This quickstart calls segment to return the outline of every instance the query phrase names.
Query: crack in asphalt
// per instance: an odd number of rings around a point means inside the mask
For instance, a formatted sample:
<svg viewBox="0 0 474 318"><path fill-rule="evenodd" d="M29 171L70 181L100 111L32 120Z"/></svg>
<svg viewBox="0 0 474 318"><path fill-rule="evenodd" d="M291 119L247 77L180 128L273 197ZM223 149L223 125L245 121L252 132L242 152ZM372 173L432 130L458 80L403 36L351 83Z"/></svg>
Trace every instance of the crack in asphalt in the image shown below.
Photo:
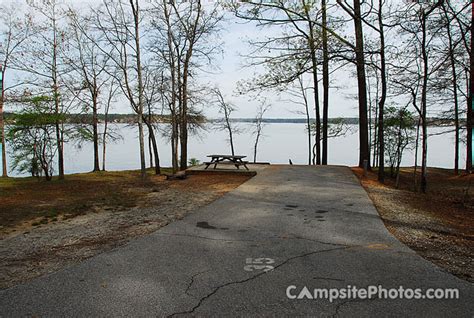
<svg viewBox="0 0 474 318"><path fill-rule="evenodd" d="M330 252L336 250L340 250L350 248L346 246L342 246L330 249L314 251L294 256L287 259L275 266L273 270L266 272L261 272L253 276L241 280L228 282L218 286L213 290L209 293L201 298L195 306L189 310L180 312L173 313L167 316L168 318L177 316L179 315L192 314L207 300L217 293L221 289L226 287L232 285L242 284L255 279L266 274L271 272L285 265L289 262L295 259L302 258L313 255L326 252Z"/></svg>
<svg viewBox="0 0 474 318"><path fill-rule="evenodd" d="M200 275L208 272L211 270L205 270L207 271L202 271L197 273L192 276L190 282L189 282L187 287L185 291L186 296L187 295L195 298L196 296L190 293L189 292L189 291L194 283L196 277L200 276Z"/></svg>
<svg viewBox="0 0 474 318"><path fill-rule="evenodd" d="M377 300L379 298L371 298L367 299L350 299L337 304L335 310L334 314L331 315L332 318L339 317L339 312L341 308L342 307L346 305L351 303L362 302Z"/></svg>

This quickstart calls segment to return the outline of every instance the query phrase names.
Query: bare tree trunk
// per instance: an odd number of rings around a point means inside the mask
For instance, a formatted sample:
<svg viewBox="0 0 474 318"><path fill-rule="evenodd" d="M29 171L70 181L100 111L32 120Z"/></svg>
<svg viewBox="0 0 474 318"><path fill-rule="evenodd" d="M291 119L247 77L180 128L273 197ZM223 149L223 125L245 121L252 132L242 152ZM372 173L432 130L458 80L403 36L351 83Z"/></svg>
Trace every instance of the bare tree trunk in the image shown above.
<svg viewBox="0 0 474 318"><path fill-rule="evenodd" d="M98 95L94 94L92 102L93 102L92 108L93 112L92 124L93 126L93 137L94 159L94 165L93 172L100 171L99 158L99 146L98 125L98 116L97 112L98 108L97 103L97 96Z"/></svg>
<svg viewBox="0 0 474 318"><path fill-rule="evenodd" d="M182 99L181 110L180 133L180 169L183 170L187 169L187 154L188 132L188 121L187 92L187 67L185 67L183 71L183 82Z"/></svg>
<svg viewBox="0 0 474 318"><path fill-rule="evenodd" d="M398 131L397 152L396 151L397 157L396 177L396 182L395 186L398 190L399 186L399 177L402 154L403 149L402 148L402 132L403 118L403 114L401 110L400 109L400 114Z"/></svg>
<svg viewBox="0 0 474 318"><path fill-rule="evenodd" d="M177 96L176 95L176 63L173 44L174 43L172 29L170 21L170 14L168 10L167 1L163 1L163 6L166 26L167 28L167 41L169 61L169 66L171 78L171 101L169 106L170 110L171 130L171 145L172 165L172 169L174 175L177 172L178 168L178 144L179 128L176 103ZM178 72L178 78L180 75Z"/></svg>
<svg viewBox="0 0 474 318"><path fill-rule="evenodd" d="M143 121L143 83L141 61L140 47L139 16L139 4L138 0L132 1L134 0L129 0L132 7L134 20L135 43L136 47L136 55L138 87L138 103L137 107L138 119L139 141L140 151L140 157L141 175L142 179L146 178L146 163L145 159Z"/></svg>
<svg viewBox="0 0 474 318"><path fill-rule="evenodd" d="M149 139L151 140L151 144L153 151L153 155L151 152L151 148L150 151L150 160L151 162L153 156L155 157L155 172L156 176L161 174L161 169L160 165L158 147L155 134L154 131L153 124L152 126L151 122L145 121L145 123L147 126L149 134Z"/></svg>
<svg viewBox="0 0 474 318"><path fill-rule="evenodd" d="M150 130L149 132L148 141L149 160L149 168L153 168L154 167L153 164L153 160L152 143L151 138L152 138L150 134Z"/></svg>
<svg viewBox="0 0 474 318"><path fill-rule="evenodd" d="M421 19L422 33L422 56L423 64L422 87L421 106L422 128L422 152L421 175L421 190L424 194L426 192L427 184L427 144L428 140L427 127L427 96L428 74L428 54L426 48L426 29L427 15L423 12Z"/></svg>
<svg viewBox="0 0 474 318"><path fill-rule="evenodd" d="M56 136L56 140L58 152L58 171L59 179L64 179L64 160L63 145L63 141L61 137L61 132L59 119L60 109L60 105L58 81L57 62L57 38L56 19L54 18L52 19L53 27L53 53L52 70L51 68L53 83L53 93L55 109L54 109L56 117L55 122Z"/></svg>
<svg viewBox="0 0 474 318"><path fill-rule="evenodd" d="M358 86L359 114L359 167L364 167L364 161L367 161L368 168L370 168L370 151L368 143L368 130L367 95L365 65L364 47L363 30L361 14L361 5L360 0L353 0L354 18L354 22L356 42L355 50L357 69Z"/></svg>
<svg viewBox="0 0 474 318"><path fill-rule="evenodd" d="M306 121L307 129L307 135L308 141L307 139L308 147L308 165L311 165L312 161L312 153L313 149L312 146L311 125L309 106L308 100L305 89L303 81L302 75L298 77L298 82L299 82L305 108Z"/></svg>
<svg viewBox="0 0 474 318"><path fill-rule="evenodd" d="M457 76L456 67L453 49L452 39L450 31L449 22L448 24L448 35L450 50L449 48L450 59L452 71L453 95L454 101L454 107L455 119L454 117L455 125L455 140L454 163L454 170L455 174L459 174L459 144L460 140L459 129L459 112L458 93Z"/></svg>
<svg viewBox="0 0 474 318"><path fill-rule="evenodd" d="M231 149L232 156L234 156L235 155L233 138L233 134L230 122L230 118L229 117L230 115L226 107L224 107L224 111L226 124L226 128L228 132L229 136L229 141Z"/></svg>
<svg viewBox="0 0 474 318"><path fill-rule="evenodd" d="M307 101L305 104L306 108L306 119L307 129L308 141L307 139L308 147L308 165L311 165L312 161L312 144L311 127L311 123L308 106L308 105Z"/></svg>
<svg viewBox="0 0 474 318"><path fill-rule="evenodd" d="M378 104L376 101L375 104L374 124L373 135L373 140L371 141L373 146L373 166L378 166L379 154L378 144L379 144L378 134L378 130L379 124L378 126L379 110ZM378 101L379 99L379 80L380 80L378 76L375 76L376 82L376 93L375 100ZM370 115L370 111L369 109L369 113ZM369 81L368 84L370 83ZM370 95L369 98L370 100Z"/></svg>
<svg viewBox="0 0 474 318"><path fill-rule="evenodd" d="M189 69L194 48L195 40L198 24L201 14L201 1L199 0L197 3L197 13L191 30L188 38L189 46L186 52L185 59L183 65L183 82L181 118L180 145L181 146L180 169L184 170L187 169L188 159L187 161L188 143L188 83Z"/></svg>
<svg viewBox="0 0 474 318"><path fill-rule="evenodd" d="M233 138L232 131L229 126L228 130L230 139L230 144L232 156L236 155L235 154L234 147Z"/></svg>
<svg viewBox="0 0 474 318"><path fill-rule="evenodd" d="M254 159L253 162L256 163L257 157L257 149L260 136L260 132L258 132L256 136L256 137L254 145L254 157L253 155Z"/></svg>
<svg viewBox="0 0 474 318"><path fill-rule="evenodd" d="M172 161L173 175L177 172L179 166L178 163L178 144L179 128L177 112L176 107L176 84L175 71L174 66L171 71L172 90L171 95L172 93L171 104L171 127L172 125L171 140Z"/></svg>
<svg viewBox="0 0 474 318"><path fill-rule="evenodd" d="M379 1L379 6L378 19L379 23L380 45L380 57L381 61L380 70L382 90L381 91L381 98L379 102L378 109L379 113L378 122L378 141L379 160L378 181L382 183L384 182L384 176L385 172L384 169L385 153L384 130L384 107L386 99L387 91L386 65L385 56L385 38L383 20L383 1Z"/></svg>
<svg viewBox="0 0 474 318"><path fill-rule="evenodd" d="M106 171L106 147L107 131L108 127L107 114L105 117L104 130L103 134L102 157L102 171Z"/></svg>
<svg viewBox="0 0 474 318"><path fill-rule="evenodd" d="M467 131L466 166L466 170L471 174L473 170L473 155L474 157L473 148L473 136L474 114L474 62L473 58L474 40L474 10L472 10L471 23L470 29L471 39L470 64L470 72L469 83L470 81L469 90L469 95L467 109Z"/></svg>
<svg viewBox="0 0 474 318"><path fill-rule="evenodd" d="M323 65L323 126L322 159L322 164L327 166L328 162L328 122L329 100L329 65L328 46L327 23L327 15L326 0L321 0L322 18L322 27Z"/></svg>
<svg viewBox="0 0 474 318"><path fill-rule="evenodd" d="M449 44L448 52L451 66L452 76L453 91L454 107L454 112L455 116L454 120L455 124L455 135L454 164L454 171L456 175L459 173L459 114L458 91L458 87L456 67L455 59L454 54L453 40L452 38L450 21L447 10L446 6L443 5L443 9L446 20L446 28L448 39L448 46Z"/></svg>
<svg viewBox="0 0 474 318"><path fill-rule="evenodd" d="M172 148L172 159L173 173L177 172L179 167L178 160L178 128L177 117L173 120L176 121L171 125L173 125L172 140L171 144Z"/></svg>
<svg viewBox="0 0 474 318"><path fill-rule="evenodd" d="M372 93L372 89L371 82L369 79L367 82L368 109L368 126L369 132L368 130L369 142L369 148L371 151L372 168L373 167L377 166L376 165L374 160L376 151L375 150L375 145L373 141L373 133L375 136L375 129L376 128L372 129L373 125L375 128L375 118L372 117L373 111ZM376 73L375 77L377 78L378 76Z"/></svg>
<svg viewBox="0 0 474 318"><path fill-rule="evenodd" d="M5 130L4 123L4 116L3 112L4 100L4 77L5 73L3 68L0 67L1 77L0 81L1 87L0 86L1 91L0 108L0 128L1 146L2 168L2 177L8 177L7 169L6 150Z"/></svg>
<svg viewBox="0 0 474 318"><path fill-rule="evenodd" d="M46 143L43 143L43 148L42 146L40 160L43 171L45 175L45 179L48 181L52 181L52 177L49 172L49 165L47 161L45 160L46 156Z"/></svg>
<svg viewBox="0 0 474 318"><path fill-rule="evenodd" d="M316 49L314 41L313 30L313 26L311 22L309 24L310 29L310 33L309 44L311 52L312 72L313 82L313 86L315 109L316 130L315 133L315 147L316 155L315 153L316 164L319 165L321 164L321 122L320 113L319 94L319 90L317 68L317 64Z"/></svg>
<svg viewBox="0 0 474 318"><path fill-rule="evenodd" d="M107 141L108 123L108 118L110 107L113 97L114 92L113 85L114 84L111 84L108 98L105 110L104 117L104 128L102 141L103 145L102 150L102 170L105 171L106 169L106 147Z"/></svg>
<svg viewBox="0 0 474 318"><path fill-rule="evenodd" d="M418 188L417 181L417 177L418 159L419 139L420 135L420 126L421 120L419 117L417 124L417 129L415 145L415 151L414 170L414 191L416 192Z"/></svg>

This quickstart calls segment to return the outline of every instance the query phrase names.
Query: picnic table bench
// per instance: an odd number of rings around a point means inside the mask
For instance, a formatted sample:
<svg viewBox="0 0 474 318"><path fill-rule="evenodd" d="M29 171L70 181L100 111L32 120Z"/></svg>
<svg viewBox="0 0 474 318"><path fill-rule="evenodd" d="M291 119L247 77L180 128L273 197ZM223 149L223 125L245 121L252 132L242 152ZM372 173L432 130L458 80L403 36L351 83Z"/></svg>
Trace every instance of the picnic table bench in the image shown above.
<svg viewBox="0 0 474 318"><path fill-rule="evenodd" d="M244 166L247 170L249 170L247 166L248 162L249 161L244 161L241 159L246 158L246 156L240 155L208 155L207 157L211 158L211 161L203 163L206 165L205 170L206 168L207 170L210 165L214 165L214 169L216 169L218 163L229 162L236 166L238 170L239 168L240 170L240 166Z"/></svg>

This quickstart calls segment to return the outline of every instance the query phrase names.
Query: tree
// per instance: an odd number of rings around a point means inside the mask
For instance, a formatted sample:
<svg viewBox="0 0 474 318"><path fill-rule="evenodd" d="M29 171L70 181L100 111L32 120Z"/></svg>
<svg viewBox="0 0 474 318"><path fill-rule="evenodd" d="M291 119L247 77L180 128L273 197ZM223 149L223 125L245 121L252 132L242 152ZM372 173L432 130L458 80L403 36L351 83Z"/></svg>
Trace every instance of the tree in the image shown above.
<svg viewBox="0 0 474 318"><path fill-rule="evenodd" d="M212 64L212 56L220 50L220 41L217 37L220 29L219 24L222 19L222 15L217 6L204 9L200 0L194 0L183 2L169 2L161 0L153 0L150 12L150 29L151 33L149 45L147 47L152 54L155 65L160 69L162 88L160 94L162 102L170 114L172 158L173 170L186 169L188 162L187 158L189 133L196 127L192 114L200 114L195 106L199 104L193 81L197 76L197 71Z"/></svg>
<svg viewBox="0 0 474 318"><path fill-rule="evenodd" d="M52 163L58 148L54 146L55 140L56 123L65 119L56 117L64 115L55 113L53 106L47 104L53 104L55 101L48 96L39 96L31 99L25 109L15 116L14 123L8 132L8 139L16 142L12 143L12 156L13 158L12 167L20 172L29 172L33 176L39 176L43 175L47 181L51 181L54 170Z"/></svg>
<svg viewBox="0 0 474 318"><path fill-rule="evenodd" d="M398 109L393 106L386 108L385 112L384 131L385 144L387 149L387 155L384 159L390 165L391 177L396 177L396 186L398 189L399 183L399 178L400 166L403 156L404 151L414 140L414 125L415 121L412 113L411 113L405 108Z"/></svg>
<svg viewBox="0 0 474 318"><path fill-rule="evenodd" d="M473 148L473 142L474 110L474 61L473 57L474 47L474 10L472 10L471 15L470 33L471 37L470 41L471 45L470 56L470 68L469 75L470 73L469 82L469 94L467 110L467 153L466 169L469 173L473 172L473 160L474 155Z"/></svg>
<svg viewBox="0 0 474 318"><path fill-rule="evenodd" d="M256 1L250 1L234 6L233 10L236 16L244 20L257 22L257 26L263 28L269 25L283 27L282 35L271 36L263 41L255 41L249 43L256 48L252 55L253 64L267 64L274 67L269 68L270 72L277 70L284 70L277 76L271 76L269 81L264 80L269 76L264 76L260 88L267 88L288 84L294 81L302 74L307 72L312 76L313 98L317 131L316 129L314 152L315 164L321 164L321 123L319 93L319 84L318 67L319 63L318 50L320 43L317 27L321 27L321 23L317 22L320 11L315 1L308 1L304 0L293 2L279 0L270 2ZM280 64L288 66L297 64L299 66L291 69L281 69ZM273 50L280 53L275 56L267 53ZM260 53L260 56L255 56L255 53ZM324 61L328 61L327 55Z"/></svg>
<svg viewBox="0 0 474 318"><path fill-rule="evenodd" d="M104 126L102 136L102 171L106 171L106 147L109 141L115 141L121 139L120 135L115 133L113 130L109 130L109 113L111 106L113 100L114 102L114 98L117 94L117 91L119 88L113 78L108 85L108 92L105 104L104 115Z"/></svg>
<svg viewBox="0 0 474 318"><path fill-rule="evenodd" d="M312 124L310 110L310 106L308 98L308 92L309 88L306 81L304 80L304 76L305 75L301 74L293 85L289 86L285 91L290 97L289 101L293 104L300 105L303 107L304 111L297 111L305 116L306 123L308 158L308 165L312 164L313 153L317 152L316 142L313 147L312 141L316 134L311 133L314 131L315 132L318 126L316 121L313 126ZM318 128L321 128L320 124ZM326 136L327 138L327 131Z"/></svg>
<svg viewBox="0 0 474 318"><path fill-rule="evenodd" d="M329 121L328 122L328 129L327 133L328 139L344 136L349 133L353 133L352 125L344 118L334 118ZM310 126L312 126L311 131L315 131L315 125L314 123Z"/></svg>
<svg viewBox="0 0 474 318"><path fill-rule="evenodd" d="M263 117L270 107L271 106L265 102L267 101L263 100L259 105L257 111L257 113L254 119L254 128L253 135L255 136L254 149L254 155L253 162L256 163L257 161L257 151L259 142L261 137L262 137L262 133L264 125L263 121Z"/></svg>
<svg viewBox="0 0 474 318"><path fill-rule="evenodd" d="M2 177L7 177L8 175L7 170L6 147L5 129L4 124L3 106L4 104L4 80L3 82L5 71L4 73L4 69L2 65L0 65L0 87L1 91L0 102L0 155L2 159L1 161L2 165Z"/></svg>
<svg viewBox="0 0 474 318"><path fill-rule="evenodd" d="M364 167L364 163L365 161L370 169L370 152L368 134L368 116L367 87L365 65L364 37L362 13L361 8L361 0L353 0L353 4L352 9L344 0L337 0L337 3L349 14L353 21L355 33L355 46L352 46L354 50L356 58L355 57L356 62L358 85L359 118L359 167Z"/></svg>
<svg viewBox="0 0 474 318"><path fill-rule="evenodd" d="M143 75L142 54L140 46L141 33L142 13L138 0L129 0L128 4L123 0L114 1L110 0L105 0L101 8L94 10L94 26L101 34L101 41L97 42L97 47L109 58L116 68L109 73L115 78L137 117L141 177L146 179L146 168L143 124L145 99L144 96L144 82Z"/></svg>
<svg viewBox="0 0 474 318"><path fill-rule="evenodd" d="M4 108L5 92L10 88L5 86L5 76L10 66L10 62L14 55L20 53L21 44L31 35L31 21L29 15L25 15L24 19L18 16L18 9L13 4L9 6L0 6L0 20L3 26L0 35L0 87L1 91L0 102L0 153L2 169L2 177L8 177L8 169L6 155L6 143L4 122L3 109ZM11 87L17 86L16 84Z"/></svg>
<svg viewBox="0 0 474 318"><path fill-rule="evenodd" d="M384 182L384 163L385 151L384 124L384 109L387 96L387 71L385 54L385 37L383 15L383 8L385 1L383 0L379 0L379 5L377 14L378 20L378 28L375 28L379 34L380 38L380 68L381 90L381 96L378 105L378 135L379 166L378 177L379 182Z"/></svg>
<svg viewBox="0 0 474 318"><path fill-rule="evenodd" d="M328 160L328 125L329 103L329 60L328 37L327 7L327 0L321 0L322 24L322 38L323 60L323 111L322 134L322 164L327 166Z"/></svg>
<svg viewBox="0 0 474 318"><path fill-rule="evenodd" d="M460 105L460 99L463 94L460 88L464 76L461 70L466 67L464 62L467 56L465 49L462 44L463 40L462 29L456 26L454 17L462 15L462 10L454 12L452 7L447 3L442 4L438 19L443 28L438 35L439 39L436 48L440 56L447 61L440 66L437 75L432 85L435 90L442 92L447 96L444 100L446 104L452 104L451 108L443 113L444 117L451 119L454 123L454 133L455 137L454 148L454 171L457 175L459 171L459 151L461 138L460 133L461 128L460 121L461 112ZM468 95L464 94L464 98L468 99Z"/></svg>
<svg viewBox="0 0 474 318"><path fill-rule="evenodd" d="M145 68L144 77L145 92L144 96L147 112L144 116L143 120L146 125L148 129L149 140L152 150L150 150L150 162L151 166L155 168L155 174L157 175L161 174L160 160L157 139L156 141L154 122L155 124L154 108L155 104L160 103L160 80L159 76L153 71L155 70ZM155 159L155 163L153 165L153 158Z"/></svg>
<svg viewBox="0 0 474 318"><path fill-rule="evenodd" d="M232 155L235 156L234 141L233 137L238 132L231 121L230 117L232 113L236 110L235 106L231 103L226 101L225 100L219 88L212 88L212 93L215 99L215 102L218 108L220 114L221 114L225 117L217 123L217 130L225 130L228 134L229 139L228 139Z"/></svg>
<svg viewBox="0 0 474 318"><path fill-rule="evenodd" d="M112 82L110 59L111 51L104 55L98 47L99 37L98 32L90 27L90 17L80 16L77 11L70 8L68 13L70 32L72 36L71 43L74 52L71 52L68 62L73 70L70 76L79 80L71 80L72 84L70 88L74 91L85 91L85 94L79 95L80 103L84 105L86 112L88 112L90 107L92 114L92 118L91 122L92 130L93 154L93 171L100 171L99 156L99 144L100 142L98 124L98 115L100 106L113 96L103 98L102 91L106 89L108 84Z"/></svg>
<svg viewBox="0 0 474 318"><path fill-rule="evenodd" d="M429 82L431 75L435 73L443 63L441 62L431 63L434 52L432 49L434 40L437 33L442 26L433 22L431 18L433 12L442 4L442 0L440 0L434 4L413 4L405 8L398 18L401 23L397 24L403 34L408 37L405 50L406 60L402 65L397 66L393 82L404 90L410 93L413 105L417 111L420 117L422 141L421 184L421 191L426 193L427 185L428 121L427 123ZM419 103L416 102L419 97ZM420 91L421 96L418 95Z"/></svg>
<svg viewBox="0 0 474 318"><path fill-rule="evenodd" d="M64 17L64 13L59 3L55 0L43 0L41 1L28 1L29 7L33 10L35 19L31 18L31 22L32 33L21 45L21 49L23 53L20 57L16 56L12 61L12 68L28 74L32 77L30 81L31 86L35 87L39 91L41 95L49 94L54 102L51 106L53 108L56 120L55 127L57 154L58 174L60 179L64 179L64 138L65 134L64 127L63 116L71 102L64 89L64 75L70 72L64 60L66 54L68 38L62 24Z"/></svg>
<svg viewBox="0 0 474 318"><path fill-rule="evenodd" d="M472 162L473 158L472 145L472 127L474 122L473 113L472 93L474 89L472 84L474 81L474 76L472 72L474 65L472 53L473 41L473 30L474 10L472 10L472 1L467 1L463 3L459 3L452 1L443 2L444 7L449 13L449 21L452 21L454 25L456 25L457 32L453 31L453 35L458 34L459 40L454 41L454 46L462 46L463 55L460 57L468 57L466 58L457 58L456 61L459 66L463 71L460 75L464 75L466 84L466 92L464 95L466 103L466 172L472 171ZM458 92L462 93L461 88Z"/></svg>

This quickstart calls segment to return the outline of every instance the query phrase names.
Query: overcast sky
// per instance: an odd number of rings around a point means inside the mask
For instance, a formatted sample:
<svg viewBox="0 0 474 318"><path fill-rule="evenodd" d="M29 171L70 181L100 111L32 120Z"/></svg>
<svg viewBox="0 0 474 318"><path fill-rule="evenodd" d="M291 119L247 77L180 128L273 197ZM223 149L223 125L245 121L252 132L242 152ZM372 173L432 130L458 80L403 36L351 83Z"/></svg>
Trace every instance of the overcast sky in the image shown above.
<svg viewBox="0 0 474 318"><path fill-rule="evenodd" d="M222 33L222 38L224 42L224 56L216 58L216 63L221 68L218 74L206 77L205 80L217 83L226 94L228 98L234 102L238 107L235 116L240 117L254 117L258 103L251 100L253 96L236 96L233 93L236 87L236 83L240 80L250 79L254 73L260 73L264 70L261 68L243 68L243 58L241 55L249 52L249 48L246 39L272 32L270 29L263 30L259 29L252 23L244 23L233 16L229 16L223 24L225 29ZM357 93L357 82L355 78L350 75L351 71L355 71L355 65L353 70L349 66L346 70L337 72L330 77L334 87L330 91L330 117L358 117L357 100L346 97ZM277 96L273 91L266 94L268 102L272 105L266 117L303 117L297 112L305 110L300 106L288 101L288 96ZM211 114L216 113L211 110L206 110ZM322 96L322 85L320 85L320 93Z"/></svg>

